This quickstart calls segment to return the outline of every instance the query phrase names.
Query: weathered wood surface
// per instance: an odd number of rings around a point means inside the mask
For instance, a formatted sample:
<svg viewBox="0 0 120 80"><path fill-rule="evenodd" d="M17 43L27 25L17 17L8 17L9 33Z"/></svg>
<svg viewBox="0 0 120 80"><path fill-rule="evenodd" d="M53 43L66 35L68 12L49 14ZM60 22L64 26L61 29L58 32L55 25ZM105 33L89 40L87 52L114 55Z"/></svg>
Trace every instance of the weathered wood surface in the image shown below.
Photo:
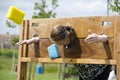
<svg viewBox="0 0 120 80"><path fill-rule="evenodd" d="M109 64L116 65L117 67L117 80L120 80L120 16L99 16L97 17L85 17L67 18L62 18L44 19L37 19L25 20L22 27L21 28L20 40L22 40L31 38L35 36L39 36L40 38L40 39L39 43L32 44L28 45L23 45L19 47L18 70L18 79L16 80L26 80L27 68L27 62L43 62L62 63L73 63L92 64ZM75 42L70 49L67 49L61 46L58 46L60 54L61 57L56 59L50 59L48 55L47 48L49 46L52 44L49 38L49 34L53 27L57 25L62 25L69 26L73 27L76 33L77 37L77 38ZM86 38L88 34L88 30L90 30L98 34L104 33L108 35L109 39L107 43L98 43L88 44L84 42L85 36ZM106 22L109 22L108 26L107 24L106 26Z"/></svg>
<svg viewBox="0 0 120 80"><path fill-rule="evenodd" d="M28 46L28 53L30 54L26 55L30 57L35 57L37 52L39 54L36 56L45 57L50 57L48 56L47 47L50 46L52 44L49 39L49 34L52 28L57 25L62 25L69 26L73 27L75 31L78 38L75 42L75 43L70 49L66 49L62 47L59 48L60 54L62 58L86 58L103 59L114 59L117 57L114 54L114 39L115 35L114 33L115 29L114 27L116 24L115 18L116 20L116 18L112 16L113 17L83 17L71 18L53 19L35 19L29 20L29 34L28 38L31 38L37 34L40 38L41 38L39 43L33 44ZM105 44L101 43L88 44L84 42L84 38L87 37L88 33L88 30L90 30L98 34L104 33L108 35L109 39L108 43ZM103 25L104 22L108 22L112 23L106 26L105 24ZM35 47L36 46L38 47Z"/></svg>
<svg viewBox="0 0 120 80"><path fill-rule="evenodd" d="M19 50L18 59L18 69L17 74L18 72L17 76L17 80L26 80L27 76L27 62L22 62L21 59L24 55L24 58L27 53L28 52L24 52L27 50L26 47L27 49L26 45L21 45L23 46L19 46ZM26 31L25 27L29 25L27 25L28 21L26 20L27 21L23 21L23 24L20 30L20 34L21 34L19 37L20 40L22 40L26 39L26 35L28 34L25 34L25 29ZM24 37L24 35L25 35L25 36Z"/></svg>
<svg viewBox="0 0 120 80"><path fill-rule="evenodd" d="M116 63L116 60L111 60L113 59L108 60L104 59L106 60L102 59L87 59L73 58L63 58L65 59L61 58L52 59L50 58L21 58L21 61L24 62L39 62L46 63L44 62L53 63L75 63L80 64L78 63L83 64L107 64L116 65L117 61Z"/></svg>

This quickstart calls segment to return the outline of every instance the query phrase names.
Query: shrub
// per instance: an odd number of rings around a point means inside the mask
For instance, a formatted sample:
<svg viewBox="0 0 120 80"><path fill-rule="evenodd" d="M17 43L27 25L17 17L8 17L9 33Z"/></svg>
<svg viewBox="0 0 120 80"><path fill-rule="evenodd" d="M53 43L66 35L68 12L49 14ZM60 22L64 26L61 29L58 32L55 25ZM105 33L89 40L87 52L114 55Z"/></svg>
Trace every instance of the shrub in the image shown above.
<svg viewBox="0 0 120 80"><path fill-rule="evenodd" d="M9 57L7 58L13 57L13 53L15 53L15 57L17 58L18 52L16 49L15 51L12 49L3 49L1 50L0 51L0 56L7 57Z"/></svg>

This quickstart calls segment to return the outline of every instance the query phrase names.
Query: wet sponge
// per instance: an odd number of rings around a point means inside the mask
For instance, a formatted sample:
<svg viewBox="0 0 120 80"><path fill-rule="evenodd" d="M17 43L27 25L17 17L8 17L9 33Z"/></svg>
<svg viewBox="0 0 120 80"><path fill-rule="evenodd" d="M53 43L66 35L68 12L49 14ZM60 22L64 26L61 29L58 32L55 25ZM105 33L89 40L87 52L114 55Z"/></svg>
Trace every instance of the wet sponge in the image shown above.
<svg viewBox="0 0 120 80"><path fill-rule="evenodd" d="M11 20L18 24L21 24L25 15L25 13L19 9L14 6L10 6L10 8L9 9L6 17Z"/></svg>
<svg viewBox="0 0 120 80"><path fill-rule="evenodd" d="M60 57L57 45L55 44L50 45L47 49L49 54L50 59L51 58L56 58Z"/></svg>

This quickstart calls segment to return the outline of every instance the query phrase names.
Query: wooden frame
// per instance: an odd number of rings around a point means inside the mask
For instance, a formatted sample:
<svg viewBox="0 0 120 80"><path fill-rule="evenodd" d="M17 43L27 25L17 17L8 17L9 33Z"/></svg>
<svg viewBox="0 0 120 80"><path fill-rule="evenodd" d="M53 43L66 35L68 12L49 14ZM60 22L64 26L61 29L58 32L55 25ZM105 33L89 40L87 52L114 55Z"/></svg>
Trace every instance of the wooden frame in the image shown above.
<svg viewBox="0 0 120 80"><path fill-rule="evenodd" d="M35 36L39 36L40 38L40 42L38 43L33 44L29 45L22 45L19 47L18 66L18 79L16 80L26 80L27 68L27 62L37 62L64 63L71 63L90 64L107 64L116 65L117 67L117 80L120 80L120 58L120 44L119 46L120 38L120 16L94 16L92 17L82 17L66 18L62 18L36 19L24 20L20 30L20 40L28 39L33 37ZM71 47L69 50L61 46L58 46L61 58L52 59L48 56L47 47L52 44L49 38L49 34L51 30L55 25L60 25L71 26L75 30L78 40L79 41L75 43L79 45L74 45L72 49ZM108 35L109 39L107 43L103 44L104 43L98 43L88 44L84 42L84 38L88 35L88 32L87 32L89 29L98 34L99 34L102 32Z"/></svg>

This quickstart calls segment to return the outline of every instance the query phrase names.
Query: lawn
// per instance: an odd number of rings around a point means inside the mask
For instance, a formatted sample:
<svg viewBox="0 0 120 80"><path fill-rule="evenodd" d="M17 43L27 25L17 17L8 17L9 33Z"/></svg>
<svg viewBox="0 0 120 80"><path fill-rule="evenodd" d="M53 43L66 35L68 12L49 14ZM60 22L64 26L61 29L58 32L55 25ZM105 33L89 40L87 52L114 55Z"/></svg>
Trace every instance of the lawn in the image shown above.
<svg viewBox="0 0 120 80"><path fill-rule="evenodd" d="M0 70L0 80L17 80L16 72L14 72L10 70ZM58 78L56 77L58 77L56 73L47 73L43 74L38 74L40 75L36 74L33 76L35 77L31 79L38 80L58 80Z"/></svg>
<svg viewBox="0 0 120 80"><path fill-rule="evenodd" d="M0 70L0 80L17 80L17 78L16 73L11 71L12 70ZM36 74L35 73L34 78L30 79L33 80L31 79L38 80L59 80L58 78L58 75L55 73L47 73L43 74L38 74L40 75ZM74 78L68 78L70 79L66 79L69 80L79 80ZM62 76L61 79L59 79L62 80Z"/></svg>
<svg viewBox="0 0 120 80"><path fill-rule="evenodd" d="M13 70L12 69L12 58L8 58L6 57L0 56L0 80L16 80L17 78L16 72ZM39 75L35 73L33 75L33 72L31 76L35 76L33 77L35 78L31 77L32 78L35 80L52 80L50 79L55 80L59 80L57 79L58 77L56 73L57 71L57 66L52 65L48 64L46 66L45 64L45 69L46 69L44 73L45 74L39 74ZM17 63L17 59L15 59L14 63L15 61L15 65Z"/></svg>
<svg viewBox="0 0 120 80"><path fill-rule="evenodd" d="M16 73L10 70L7 70L3 69L1 70L0 71L0 80L16 80Z"/></svg>
<svg viewBox="0 0 120 80"><path fill-rule="evenodd" d="M13 70L12 69L12 58L2 57L0 57L0 80L16 80L17 79L17 75L15 71ZM33 77L35 78L31 77L32 78L35 80L52 80L50 79L55 80L59 80L57 79L58 77L56 73L57 71L57 66L52 65L48 64L49 65L45 66L45 69L48 69L46 70L45 71L44 74L38 74L34 73L33 75L33 72L31 76L35 76ZM15 59L15 65L17 63L17 59Z"/></svg>
<svg viewBox="0 0 120 80"><path fill-rule="evenodd" d="M12 58L8 57L10 58L6 57L0 56L0 80L16 80L16 73L13 69L12 71ZM16 58L14 62L17 63L17 59Z"/></svg>
<svg viewBox="0 0 120 80"><path fill-rule="evenodd" d="M10 57L0 56L0 80L17 80L17 75L14 69L16 68L14 67L13 69L12 66L13 61L12 57ZM32 71L31 76L31 80L59 80L58 77L58 65L56 64L47 63L47 65L45 62L44 70L44 74L36 74L35 69L38 64L35 64L35 66L33 70L34 70L34 74ZM70 79L66 79L69 80L79 80L74 78L68 78ZM17 60L15 57L14 64L17 64ZM62 74L59 76L61 77L60 80L62 80ZM28 64L28 69L29 67L29 62Z"/></svg>

